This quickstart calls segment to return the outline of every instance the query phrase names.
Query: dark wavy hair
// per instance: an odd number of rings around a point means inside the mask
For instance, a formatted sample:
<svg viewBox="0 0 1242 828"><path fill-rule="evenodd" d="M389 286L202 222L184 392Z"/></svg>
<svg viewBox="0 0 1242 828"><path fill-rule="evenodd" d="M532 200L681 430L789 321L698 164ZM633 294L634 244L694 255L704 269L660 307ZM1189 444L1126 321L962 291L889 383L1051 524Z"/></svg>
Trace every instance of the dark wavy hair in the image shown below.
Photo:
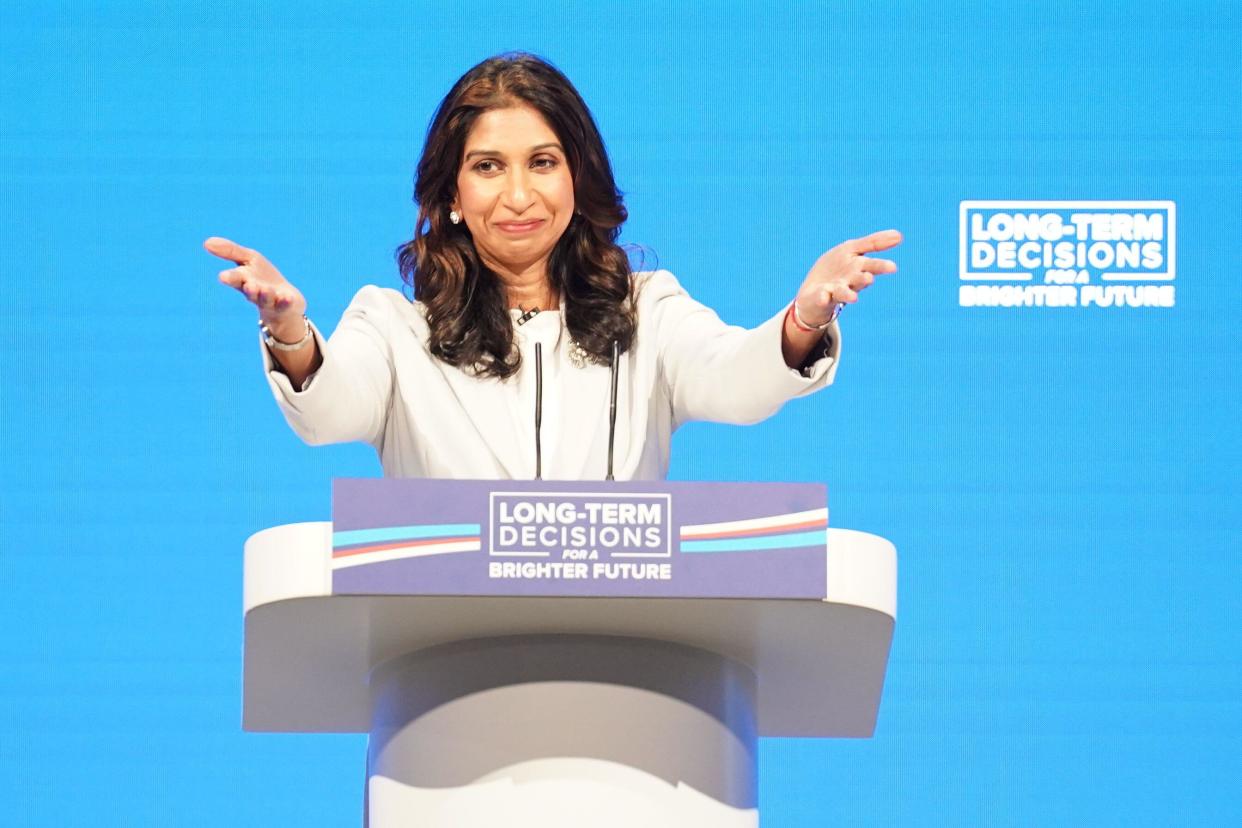
<svg viewBox="0 0 1242 828"><path fill-rule="evenodd" d="M520 355L513 342L513 327L500 278L481 261L468 228L447 220L468 134L481 113L494 109L527 104L542 115L564 148L574 185L575 214L549 256L548 275L552 288L559 293L569 334L594 363L609 364L614 340L622 353L632 345L637 323L631 293L632 268L627 254L616 242L627 213L596 123L582 98L565 75L541 57L525 53L506 53L480 62L459 79L440 104L430 124L415 180L414 199L419 208L414 238L396 249L402 279L413 288L414 300L423 302L430 331L430 350L438 359L481 376L510 377L520 368Z"/></svg>

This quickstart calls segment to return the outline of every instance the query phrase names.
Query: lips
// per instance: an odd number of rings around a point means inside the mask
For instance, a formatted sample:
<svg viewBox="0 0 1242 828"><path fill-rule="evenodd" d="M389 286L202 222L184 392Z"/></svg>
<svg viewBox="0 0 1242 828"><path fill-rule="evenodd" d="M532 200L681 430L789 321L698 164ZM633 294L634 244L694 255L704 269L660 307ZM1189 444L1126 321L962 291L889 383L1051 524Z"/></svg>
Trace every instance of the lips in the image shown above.
<svg viewBox="0 0 1242 828"><path fill-rule="evenodd" d="M541 227L544 222L543 218L529 221L515 222L497 222L495 227L506 233L518 235L531 232Z"/></svg>

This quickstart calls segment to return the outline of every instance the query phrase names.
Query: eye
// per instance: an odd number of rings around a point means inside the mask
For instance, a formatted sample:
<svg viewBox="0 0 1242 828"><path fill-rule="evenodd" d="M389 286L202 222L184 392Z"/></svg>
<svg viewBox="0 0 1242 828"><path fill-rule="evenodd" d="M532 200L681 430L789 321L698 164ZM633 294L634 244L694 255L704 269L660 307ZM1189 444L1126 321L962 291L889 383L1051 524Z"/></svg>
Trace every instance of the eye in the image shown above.
<svg viewBox="0 0 1242 828"><path fill-rule="evenodd" d="M491 159L484 159L474 165L473 169L481 173L490 173L495 172L499 169L497 163Z"/></svg>
<svg viewBox="0 0 1242 828"><path fill-rule="evenodd" d="M554 168L558 165L559 161L555 158L548 156L542 156L532 161L532 166L539 169L550 169Z"/></svg>

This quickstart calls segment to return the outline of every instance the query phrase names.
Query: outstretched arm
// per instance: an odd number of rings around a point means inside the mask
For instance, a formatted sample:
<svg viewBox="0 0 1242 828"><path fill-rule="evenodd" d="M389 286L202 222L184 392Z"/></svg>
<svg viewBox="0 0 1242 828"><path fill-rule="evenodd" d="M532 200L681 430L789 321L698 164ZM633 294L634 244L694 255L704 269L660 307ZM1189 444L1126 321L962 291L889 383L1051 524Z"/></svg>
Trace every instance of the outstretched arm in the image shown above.
<svg viewBox="0 0 1242 828"><path fill-rule="evenodd" d="M308 376L318 369L322 360L315 338L304 336L308 329L303 319L307 304L302 294L260 253L220 237L210 237L204 243L204 248L214 255L233 262L238 266L219 272L220 282L236 289L258 308L261 320L278 343L304 343L294 350L272 349L271 354L296 389L300 389Z"/></svg>
<svg viewBox="0 0 1242 828"><path fill-rule="evenodd" d="M902 234L895 230L885 230L847 241L825 252L810 269L785 318L781 346L785 364L794 369L801 367L821 339L824 327L835 318L837 306L856 302L861 291L873 283L875 275L896 273L897 266L891 260L870 258L867 254L893 248L902 241Z"/></svg>
<svg viewBox="0 0 1242 828"><path fill-rule="evenodd" d="M258 309L262 320L275 342L296 345L292 348L261 346L269 384L289 424L307 443L320 444L360 440L379 446L392 389L392 370L387 335L391 305L377 288L365 287L358 292L330 340L325 341L314 326L304 319L306 300L260 253L215 236L203 244L208 251L240 266L220 272L220 281L242 292Z"/></svg>

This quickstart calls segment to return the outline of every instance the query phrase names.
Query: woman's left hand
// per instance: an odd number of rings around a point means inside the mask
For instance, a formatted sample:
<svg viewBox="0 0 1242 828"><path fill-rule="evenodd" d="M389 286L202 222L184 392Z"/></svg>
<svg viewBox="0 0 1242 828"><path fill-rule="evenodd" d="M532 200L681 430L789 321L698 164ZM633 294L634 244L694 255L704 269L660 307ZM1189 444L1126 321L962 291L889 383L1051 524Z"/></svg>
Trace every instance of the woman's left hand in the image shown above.
<svg viewBox="0 0 1242 828"><path fill-rule="evenodd" d="M893 248L902 241L902 234L895 230L885 230L845 242L825 252L812 266L795 298L799 319L807 325L817 327L830 320L835 303L849 304L856 302L861 291L872 284L876 274L889 274L897 271L896 263L886 259L870 258L868 254Z"/></svg>

